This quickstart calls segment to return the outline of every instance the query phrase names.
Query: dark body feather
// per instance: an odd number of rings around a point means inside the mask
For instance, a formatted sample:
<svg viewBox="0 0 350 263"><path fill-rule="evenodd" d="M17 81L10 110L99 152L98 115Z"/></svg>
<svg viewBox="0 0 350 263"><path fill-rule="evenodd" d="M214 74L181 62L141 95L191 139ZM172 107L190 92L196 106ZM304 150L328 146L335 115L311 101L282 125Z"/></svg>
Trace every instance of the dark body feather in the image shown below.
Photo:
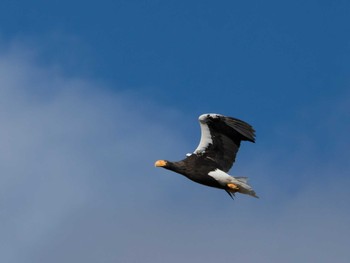
<svg viewBox="0 0 350 263"><path fill-rule="evenodd" d="M209 172L215 170L216 164L214 161L207 158L203 156L199 156L193 153L192 155L179 162L173 162L167 161L167 165L164 168L186 176L189 179L195 182L208 186L224 189L214 178L208 175Z"/></svg>

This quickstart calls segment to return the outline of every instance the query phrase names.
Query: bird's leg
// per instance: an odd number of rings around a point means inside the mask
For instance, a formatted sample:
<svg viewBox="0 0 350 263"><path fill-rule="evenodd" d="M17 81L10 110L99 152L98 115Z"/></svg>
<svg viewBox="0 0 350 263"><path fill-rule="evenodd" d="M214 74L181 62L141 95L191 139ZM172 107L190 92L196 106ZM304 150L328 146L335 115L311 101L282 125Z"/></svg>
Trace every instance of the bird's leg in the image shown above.
<svg viewBox="0 0 350 263"><path fill-rule="evenodd" d="M232 199L234 200L234 198L235 194L232 192L233 193L229 192L231 191L225 190Z"/></svg>

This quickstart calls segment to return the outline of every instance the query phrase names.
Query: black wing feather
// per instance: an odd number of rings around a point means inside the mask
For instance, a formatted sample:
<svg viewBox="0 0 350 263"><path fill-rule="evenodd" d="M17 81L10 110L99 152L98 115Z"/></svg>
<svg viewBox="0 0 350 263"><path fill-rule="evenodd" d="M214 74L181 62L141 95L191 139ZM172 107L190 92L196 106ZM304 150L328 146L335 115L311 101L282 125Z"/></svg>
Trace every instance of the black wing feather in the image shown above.
<svg viewBox="0 0 350 263"><path fill-rule="evenodd" d="M224 116L216 114L208 114L206 117L201 119L202 124L206 124L209 129L212 142L208 144L206 148L200 153L205 157L209 158L213 160L218 164L218 168L226 172L228 172L232 166L236 158L237 153L239 149L241 141L248 141L255 142L255 132L251 125L245 122L235 118L229 117ZM203 136L203 130L202 133Z"/></svg>

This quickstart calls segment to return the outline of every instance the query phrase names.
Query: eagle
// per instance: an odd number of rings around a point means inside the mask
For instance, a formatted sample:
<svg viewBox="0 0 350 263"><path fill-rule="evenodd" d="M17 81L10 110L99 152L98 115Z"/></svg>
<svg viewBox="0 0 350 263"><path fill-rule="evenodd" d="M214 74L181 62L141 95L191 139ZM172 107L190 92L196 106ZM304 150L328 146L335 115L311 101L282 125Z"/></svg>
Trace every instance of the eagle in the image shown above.
<svg viewBox="0 0 350 263"><path fill-rule="evenodd" d="M237 118L229 117L219 114L210 113L198 116L201 129L201 136L199 144L193 153L187 154L185 159L175 162L164 160L159 160L155 162L155 166L164 168L180 174L197 183L207 186L225 190L232 199L237 192L243 194L249 195L258 199L258 197L253 189L248 183L248 177L235 177L228 174L228 173L235 161L238 150L242 141L249 141L255 144L255 131L251 125Z"/></svg>

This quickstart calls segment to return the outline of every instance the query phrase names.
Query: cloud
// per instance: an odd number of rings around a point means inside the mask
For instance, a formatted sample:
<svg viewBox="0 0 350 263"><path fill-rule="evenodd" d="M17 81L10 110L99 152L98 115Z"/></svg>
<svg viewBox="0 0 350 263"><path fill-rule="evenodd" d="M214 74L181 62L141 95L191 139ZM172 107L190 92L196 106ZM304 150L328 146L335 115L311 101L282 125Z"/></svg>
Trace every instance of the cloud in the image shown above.
<svg viewBox="0 0 350 263"><path fill-rule="evenodd" d="M56 69L45 69L35 64L35 57L20 49L16 48L1 53L0 62L0 124L0 153L1 167L0 192L2 204L2 238L3 249L1 253L4 262L23 262L41 255L49 244L60 238L60 233L65 235L77 211L91 210L98 204L107 202L109 209L116 209L123 213L131 207L139 196L147 197L142 202L149 202L160 195L149 186L160 186L152 169L157 153L164 152L166 148L176 148L174 132L162 126L167 114L175 116L176 112L168 111L159 112L151 105L147 106L147 101L134 98L127 94L119 94L90 81L77 78L68 78ZM122 227L117 221L121 220L119 215L114 221L117 227Z"/></svg>
<svg viewBox="0 0 350 263"><path fill-rule="evenodd" d="M160 107L150 98L139 98L136 93L117 92L93 80L67 76L58 68L38 66L34 55L21 46L0 51L0 148L1 256L3 262L162 262L225 262L229 261L262 262L294 262L298 261L317 262L346 262L349 257L347 246L349 233L347 225L350 215L347 207L350 195L347 187L349 166L335 156L344 154L344 145L337 141L327 162L321 164L312 154L307 161L303 152L306 147L311 154L319 151L318 141L306 132L301 135L315 141L315 145L300 146L293 154L286 153L281 164L277 144L268 148L259 146L249 147L251 159L247 159L243 148L234 173L249 176L262 199L258 200L242 196L233 202L223 192L191 183L178 175L152 167L157 158L181 159L191 148L185 127L178 123L189 118L180 112ZM339 116L346 116L347 107L341 102L334 113L321 117L328 124L323 127L331 139L333 130L326 127L345 127L338 124ZM286 125L286 136L294 135L293 125ZM295 173L300 174L293 180Z"/></svg>

